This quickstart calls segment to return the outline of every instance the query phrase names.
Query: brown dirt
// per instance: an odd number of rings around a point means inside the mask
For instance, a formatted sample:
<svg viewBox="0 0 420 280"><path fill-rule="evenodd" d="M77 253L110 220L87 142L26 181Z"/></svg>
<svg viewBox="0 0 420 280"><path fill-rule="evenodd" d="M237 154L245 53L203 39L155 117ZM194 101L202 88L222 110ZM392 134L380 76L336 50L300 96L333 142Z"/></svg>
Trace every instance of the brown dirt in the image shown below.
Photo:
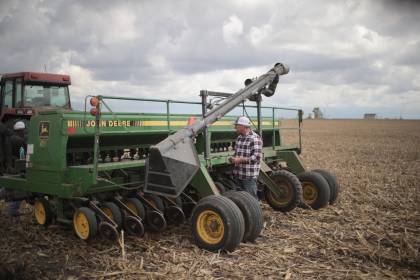
<svg viewBox="0 0 420 280"><path fill-rule="evenodd" d="M36 225L33 220L30 206L22 208L23 215L17 218L9 218L0 213L1 228L0 261L8 270L13 270L15 279L81 279L89 278L108 279L153 279L180 278L287 279L393 279L420 278L420 184L420 121L309 120L304 122L304 148L302 158L309 169L324 168L336 174L341 184L342 190L337 204L317 211L297 209L288 214L276 213L264 204L265 229L255 244L243 244L232 254L215 254L198 249L194 245L187 225L170 229L161 234L147 235L144 239L128 237L125 243L126 261L122 257L120 247L101 238L88 243L78 240L71 231L61 226L53 226L46 230Z"/></svg>

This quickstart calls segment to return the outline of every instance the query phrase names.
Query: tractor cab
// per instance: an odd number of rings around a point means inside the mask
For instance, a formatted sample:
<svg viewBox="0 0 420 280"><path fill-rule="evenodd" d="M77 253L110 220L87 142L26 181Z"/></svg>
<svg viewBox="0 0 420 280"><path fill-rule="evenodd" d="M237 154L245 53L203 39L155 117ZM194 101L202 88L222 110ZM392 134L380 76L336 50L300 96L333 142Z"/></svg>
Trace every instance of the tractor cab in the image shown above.
<svg viewBox="0 0 420 280"><path fill-rule="evenodd" d="M19 72L0 75L0 173L23 173L25 170L25 161L24 156L28 150L26 145L28 132L29 121L31 117L41 111L52 109L58 109L71 110L71 106L68 87L71 83L70 76L66 75L31 72Z"/></svg>
<svg viewBox="0 0 420 280"><path fill-rule="evenodd" d="M40 110L49 109L58 109L56 108L71 110L71 106L68 86L71 84L70 76L66 75L31 72L13 73L3 74L0 79L1 86L0 105L0 121L9 125L16 119L24 119L28 120Z"/></svg>

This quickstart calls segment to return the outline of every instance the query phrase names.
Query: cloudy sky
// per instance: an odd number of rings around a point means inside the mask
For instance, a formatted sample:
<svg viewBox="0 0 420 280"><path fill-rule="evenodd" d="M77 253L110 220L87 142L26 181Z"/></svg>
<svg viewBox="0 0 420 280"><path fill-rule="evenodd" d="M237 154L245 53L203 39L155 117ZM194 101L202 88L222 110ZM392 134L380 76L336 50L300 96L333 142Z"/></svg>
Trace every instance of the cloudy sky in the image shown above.
<svg viewBox="0 0 420 280"><path fill-rule="evenodd" d="M420 118L420 1L377 1L359 0L337 1L224 0L216 1L86 1L34 0L26 1L0 0L0 73L27 70L66 73L72 75L72 102L79 107L85 95L94 94L164 98L198 101L199 89L235 91L242 87L244 79L262 74L278 61L290 65L291 72L282 78L275 96L264 100L266 105L303 108L307 114L317 105L331 118L360 118L364 112L374 112L384 117Z"/></svg>

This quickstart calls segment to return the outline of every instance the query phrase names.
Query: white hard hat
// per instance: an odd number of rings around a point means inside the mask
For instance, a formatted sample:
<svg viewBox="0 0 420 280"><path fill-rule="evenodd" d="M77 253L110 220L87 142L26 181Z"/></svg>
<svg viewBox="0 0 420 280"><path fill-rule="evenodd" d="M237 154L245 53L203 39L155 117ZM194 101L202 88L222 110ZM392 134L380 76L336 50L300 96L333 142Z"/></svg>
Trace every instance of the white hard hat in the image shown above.
<svg viewBox="0 0 420 280"><path fill-rule="evenodd" d="M251 125L250 121L247 117L243 116L240 117L236 120L234 124L237 125L241 125L246 127L250 127Z"/></svg>
<svg viewBox="0 0 420 280"><path fill-rule="evenodd" d="M15 123L13 127L14 130L20 130L25 129L25 123L23 121L19 121Z"/></svg>

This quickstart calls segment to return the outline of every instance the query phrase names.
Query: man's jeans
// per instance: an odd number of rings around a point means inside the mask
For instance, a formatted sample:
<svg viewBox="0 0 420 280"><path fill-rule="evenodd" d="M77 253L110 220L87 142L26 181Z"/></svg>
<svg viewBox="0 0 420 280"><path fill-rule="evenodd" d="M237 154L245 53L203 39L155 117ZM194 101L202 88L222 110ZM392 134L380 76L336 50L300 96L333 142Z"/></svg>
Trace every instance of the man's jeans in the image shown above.
<svg viewBox="0 0 420 280"><path fill-rule="evenodd" d="M237 189L241 191L245 191L249 193L254 197L257 199L258 199L257 194L257 180L256 178L250 179L237 179L236 177L235 182L237 186Z"/></svg>

